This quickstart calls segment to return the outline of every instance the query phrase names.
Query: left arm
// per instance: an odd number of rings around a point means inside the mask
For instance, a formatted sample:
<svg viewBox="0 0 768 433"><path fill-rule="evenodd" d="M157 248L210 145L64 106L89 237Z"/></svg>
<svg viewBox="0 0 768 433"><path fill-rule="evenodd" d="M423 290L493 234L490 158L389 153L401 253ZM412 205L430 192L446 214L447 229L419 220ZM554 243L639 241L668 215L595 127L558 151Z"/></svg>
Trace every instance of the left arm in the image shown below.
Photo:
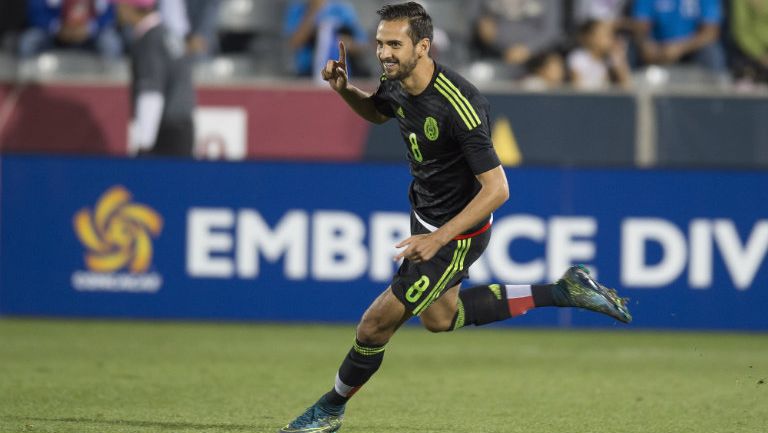
<svg viewBox="0 0 768 433"><path fill-rule="evenodd" d="M219 0L206 0L202 2L188 2L188 10L190 30L188 37L187 44L188 51L197 55L207 55L215 45L220 2Z"/></svg>
<svg viewBox="0 0 768 433"><path fill-rule="evenodd" d="M144 91L138 95L136 103L136 110L132 132L130 149L138 151L143 150L151 150L155 145L165 103L165 99L161 92L153 91Z"/></svg>
<svg viewBox="0 0 768 433"><path fill-rule="evenodd" d="M618 86L624 89L630 88L632 83L631 71L627 59L627 47L626 42L620 39L617 39L611 52L610 57L610 68L614 76Z"/></svg>
<svg viewBox="0 0 768 433"><path fill-rule="evenodd" d="M690 38L664 45L662 49L662 55L667 62L675 62L687 54L698 50L716 41L719 37L720 32L718 24L704 23L694 35Z"/></svg>
<svg viewBox="0 0 768 433"><path fill-rule="evenodd" d="M700 5L701 9L700 26L697 32L689 38L684 40L667 44L662 49L662 55L667 62L674 62L689 53L697 51L702 48L715 42L720 36L720 24L723 18L722 5L720 1L716 0L702 0Z"/></svg>
<svg viewBox="0 0 768 433"><path fill-rule="evenodd" d="M476 176L481 185L480 191L464 208L464 209L433 233L418 235L414 235L399 243L396 248L407 248L396 256L395 261L404 258L417 262L428 261L445 245L458 235L465 232L486 218L509 198L509 190L507 180L503 169L500 165Z"/></svg>
<svg viewBox="0 0 768 433"><path fill-rule="evenodd" d="M133 148L148 150L152 148L156 140L166 101L163 93L168 77L168 70L164 56L165 45L158 34L152 34L154 40L148 41L142 46L139 54L132 58L136 72L134 85L137 90L137 97L134 110L134 129L131 144Z"/></svg>

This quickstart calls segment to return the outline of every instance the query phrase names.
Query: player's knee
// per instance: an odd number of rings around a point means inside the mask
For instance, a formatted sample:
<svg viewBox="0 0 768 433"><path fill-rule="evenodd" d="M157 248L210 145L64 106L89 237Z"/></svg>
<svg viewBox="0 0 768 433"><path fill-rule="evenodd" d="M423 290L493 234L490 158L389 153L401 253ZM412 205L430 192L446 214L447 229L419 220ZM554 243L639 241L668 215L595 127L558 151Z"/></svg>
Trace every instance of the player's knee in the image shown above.
<svg viewBox="0 0 768 433"><path fill-rule="evenodd" d="M381 321L373 317L365 316L358 325L356 335L357 338L361 343L378 345L387 343L393 332L392 330Z"/></svg>

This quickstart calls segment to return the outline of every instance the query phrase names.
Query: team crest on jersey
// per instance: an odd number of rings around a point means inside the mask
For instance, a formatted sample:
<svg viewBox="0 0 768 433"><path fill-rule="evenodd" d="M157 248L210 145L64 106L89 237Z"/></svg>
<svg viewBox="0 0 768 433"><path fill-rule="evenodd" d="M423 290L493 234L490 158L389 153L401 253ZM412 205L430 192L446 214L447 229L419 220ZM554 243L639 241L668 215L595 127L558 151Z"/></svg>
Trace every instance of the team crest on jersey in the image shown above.
<svg viewBox="0 0 768 433"><path fill-rule="evenodd" d="M399 117L404 118L405 118L405 114L403 109L401 105L397 110L396 113Z"/></svg>
<svg viewBox="0 0 768 433"><path fill-rule="evenodd" d="M439 135L439 130L437 122L433 117L427 117L425 121L424 127L424 131L425 135L430 141L436 141Z"/></svg>

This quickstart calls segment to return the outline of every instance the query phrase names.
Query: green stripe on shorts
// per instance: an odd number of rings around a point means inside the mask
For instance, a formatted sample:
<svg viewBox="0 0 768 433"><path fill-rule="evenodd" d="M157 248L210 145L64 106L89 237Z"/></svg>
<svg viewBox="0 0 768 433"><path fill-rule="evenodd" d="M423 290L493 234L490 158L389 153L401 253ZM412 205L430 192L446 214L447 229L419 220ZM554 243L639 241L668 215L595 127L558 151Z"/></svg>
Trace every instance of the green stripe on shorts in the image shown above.
<svg viewBox="0 0 768 433"><path fill-rule="evenodd" d="M471 238L458 241L452 260L430 295L419 304L413 311L414 315L419 315L437 299L446 287L446 286L458 272L464 269L464 261L465 259L471 244Z"/></svg>

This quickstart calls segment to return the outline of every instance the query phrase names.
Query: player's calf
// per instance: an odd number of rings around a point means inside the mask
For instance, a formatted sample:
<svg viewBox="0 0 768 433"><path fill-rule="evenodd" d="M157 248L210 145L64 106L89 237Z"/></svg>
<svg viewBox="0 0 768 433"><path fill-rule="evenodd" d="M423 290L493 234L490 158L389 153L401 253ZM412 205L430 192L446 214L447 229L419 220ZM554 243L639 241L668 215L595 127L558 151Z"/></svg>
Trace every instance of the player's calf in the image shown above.
<svg viewBox="0 0 768 433"><path fill-rule="evenodd" d="M494 284L470 288L460 292L456 311L450 329L454 330L471 324L479 326L521 315L534 308L555 306L560 307L578 307L602 313L622 322L629 323L632 319L626 305L626 300L619 297L615 290L604 287L591 278L587 270L582 266L574 266L568 269L563 277L554 284L534 285L510 285Z"/></svg>
<svg viewBox="0 0 768 433"><path fill-rule="evenodd" d="M524 314L529 310L536 307L554 306L553 291L554 285L510 285L493 284L469 288L460 292L455 315L452 319L450 330L454 330L469 325L479 326L507 319Z"/></svg>

